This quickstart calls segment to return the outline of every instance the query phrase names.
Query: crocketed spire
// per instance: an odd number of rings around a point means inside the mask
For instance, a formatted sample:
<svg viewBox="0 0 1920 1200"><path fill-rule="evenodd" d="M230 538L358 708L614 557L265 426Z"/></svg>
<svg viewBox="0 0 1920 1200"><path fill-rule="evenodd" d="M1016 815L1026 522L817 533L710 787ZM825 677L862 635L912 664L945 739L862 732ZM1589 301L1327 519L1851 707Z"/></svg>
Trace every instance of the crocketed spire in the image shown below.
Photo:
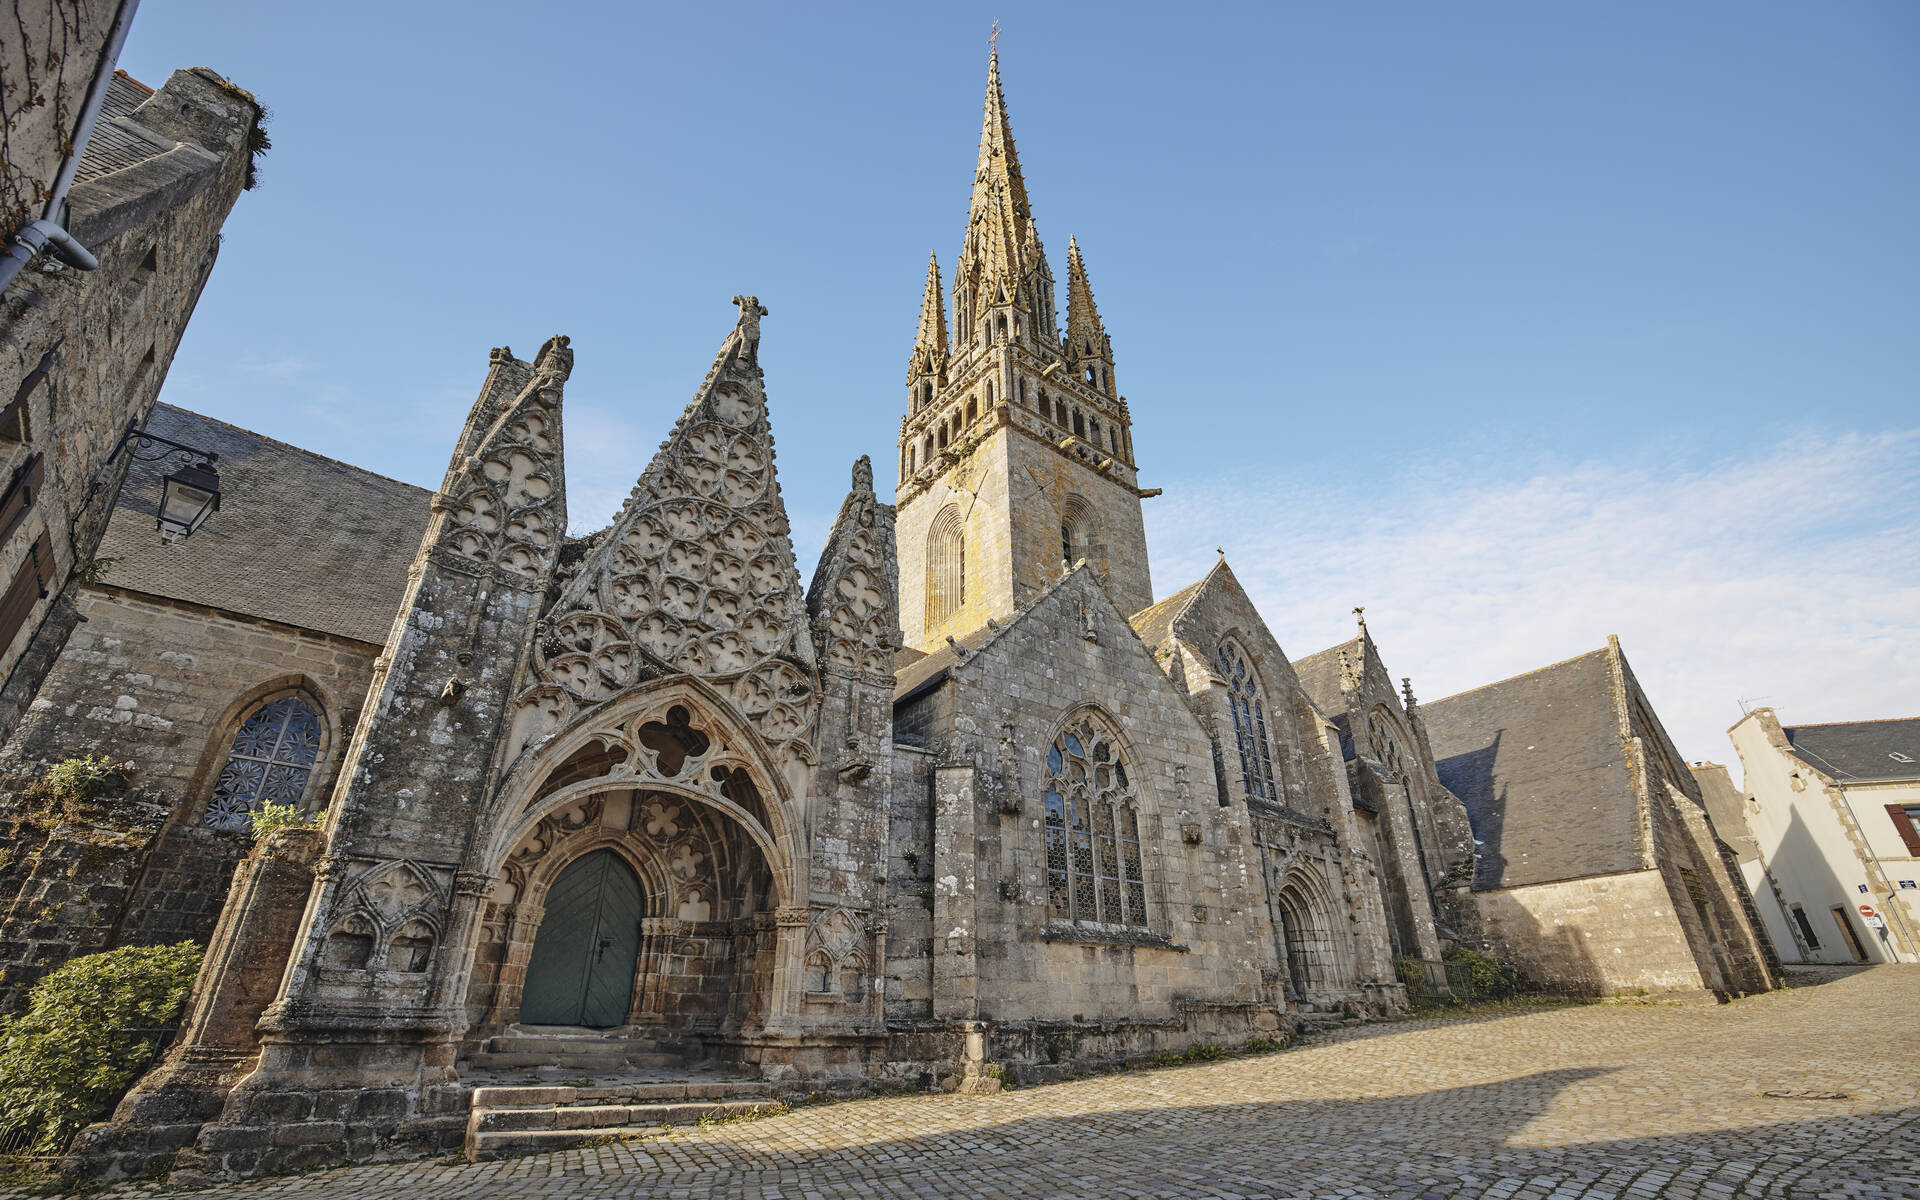
<svg viewBox="0 0 1920 1200"><path fill-rule="evenodd" d="M909 382L925 378L944 382L949 357L946 319L937 254L930 253L921 315L909 367Z"/></svg>
<svg viewBox="0 0 1920 1200"><path fill-rule="evenodd" d="M1073 365L1079 368L1094 362L1111 363L1110 344L1097 310L1077 241L1070 238L1068 272L1067 353Z"/></svg>
<svg viewBox="0 0 1920 1200"><path fill-rule="evenodd" d="M1019 333L1038 342L1044 330L1048 341L1057 336L1051 273L1035 226L1011 128L995 52L991 54L980 142L966 236L956 269L954 300L957 337L971 347L991 309L1011 307L1027 314Z"/></svg>

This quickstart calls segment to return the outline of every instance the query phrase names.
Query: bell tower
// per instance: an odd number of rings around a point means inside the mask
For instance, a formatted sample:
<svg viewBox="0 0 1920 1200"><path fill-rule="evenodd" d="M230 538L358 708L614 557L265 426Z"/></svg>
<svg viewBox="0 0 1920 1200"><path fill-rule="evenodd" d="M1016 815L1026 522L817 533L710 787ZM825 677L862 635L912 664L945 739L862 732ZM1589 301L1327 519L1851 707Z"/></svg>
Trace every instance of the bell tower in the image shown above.
<svg viewBox="0 0 1920 1200"><path fill-rule="evenodd" d="M1128 407L1115 385L1111 345L1097 312L1078 244L1069 243L1067 336L1061 337L1053 277L1035 226L1005 103L996 51L990 57L983 122L967 228L951 284L952 327L943 306L938 256L931 260L908 375L908 406L900 428L896 526L900 566L901 623L907 646L928 651L1016 611L1074 563L1084 559L1101 576L1118 609L1129 615L1153 603L1140 502Z"/></svg>

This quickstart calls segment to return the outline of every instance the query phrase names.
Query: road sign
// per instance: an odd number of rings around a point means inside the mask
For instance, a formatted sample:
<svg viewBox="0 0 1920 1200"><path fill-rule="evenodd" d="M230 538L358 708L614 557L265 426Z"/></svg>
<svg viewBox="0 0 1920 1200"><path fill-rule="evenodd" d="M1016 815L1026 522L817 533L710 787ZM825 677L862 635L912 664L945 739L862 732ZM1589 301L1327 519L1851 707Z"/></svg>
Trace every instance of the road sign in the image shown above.
<svg viewBox="0 0 1920 1200"><path fill-rule="evenodd" d="M1860 904L1858 909L1862 917L1870 919L1875 918L1877 914L1873 906L1866 904Z"/></svg>

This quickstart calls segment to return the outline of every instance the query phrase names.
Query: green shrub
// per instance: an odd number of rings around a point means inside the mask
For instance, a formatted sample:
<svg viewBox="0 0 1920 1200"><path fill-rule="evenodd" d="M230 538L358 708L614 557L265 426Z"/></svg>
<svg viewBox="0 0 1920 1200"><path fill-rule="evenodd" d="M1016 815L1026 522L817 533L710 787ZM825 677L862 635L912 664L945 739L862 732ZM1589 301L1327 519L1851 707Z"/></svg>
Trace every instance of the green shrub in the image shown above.
<svg viewBox="0 0 1920 1200"><path fill-rule="evenodd" d="M1256 1035L1245 1042L1242 1048L1244 1053L1255 1054L1263 1054L1275 1052L1281 1048L1277 1039L1264 1035Z"/></svg>
<svg viewBox="0 0 1920 1200"><path fill-rule="evenodd" d="M1226 1057L1226 1051L1219 1046L1211 1043L1199 1043L1189 1047L1185 1054L1185 1060L1189 1062L1215 1061Z"/></svg>
<svg viewBox="0 0 1920 1200"><path fill-rule="evenodd" d="M1181 1055L1172 1051L1161 1051L1153 1054L1152 1061L1154 1065L1164 1067L1181 1065L1184 1060Z"/></svg>
<svg viewBox="0 0 1920 1200"><path fill-rule="evenodd" d="M282 828L317 828L320 823L320 813L304 813L296 804L280 805L268 802L248 814L253 836L258 839Z"/></svg>
<svg viewBox="0 0 1920 1200"><path fill-rule="evenodd" d="M106 755L83 755L69 758L51 766L37 779L22 790L25 797L69 809L86 805L120 780Z"/></svg>
<svg viewBox="0 0 1920 1200"><path fill-rule="evenodd" d="M1425 967L1421 959L1413 956L1404 956L1396 960L1395 969L1398 980L1405 986L1410 1003L1417 1004L1428 997L1428 979Z"/></svg>
<svg viewBox="0 0 1920 1200"><path fill-rule="evenodd" d="M1454 947L1444 951L1442 957L1445 962L1466 967L1475 999L1502 999L1512 996L1515 991L1511 974L1494 959L1464 947Z"/></svg>
<svg viewBox="0 0 1920 1200"><path fill-rule="evenodd" d="M130 947L73 959L42 979L32 990L28 1012L0 1025L0 1132L30 1135L35 1153L55 1153L82 1127L105 1112L149 1062L161 1036L159 1030L176 1019L193 983L202 953L196 943L184 942L172 946Z"/></svg>

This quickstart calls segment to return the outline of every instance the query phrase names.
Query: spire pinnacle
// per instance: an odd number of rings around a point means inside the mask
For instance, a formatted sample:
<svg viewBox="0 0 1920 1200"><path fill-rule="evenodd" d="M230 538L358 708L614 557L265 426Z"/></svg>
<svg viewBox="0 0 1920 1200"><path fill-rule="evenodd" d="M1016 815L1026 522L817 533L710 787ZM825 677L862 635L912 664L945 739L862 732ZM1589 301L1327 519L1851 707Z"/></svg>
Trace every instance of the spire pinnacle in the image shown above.
<svg viewBox="0 0 1920 1200"><path fill-rule="evenodd" d="M909 377L930 376L944 379L948 362L948 335L937 253L930 253L921 313L909 367Z"/></svg>
<svg viewBox="0 0 1920 1200"><path fill-rule="evenodd" d="M1077 362L1089 360L1106 360L1110 358L1107 336L1097 310L1077 240L1070 237L1068 263L1068 291L1067 336L1069 356Z"/></svg>
<svg viewBox="0 0 1920 1200"><path fill-rule="evenodd" d="M1054 329L1053 284L1035 226L1012 132L1000 76L997 49L991 50L979 149L965 241L957 264L954 286L955 334L963 343L972 341L988 309L1014 303L1032 315L1027 332ZM1057 334L1047 333L1049 343Z"/></svg>

